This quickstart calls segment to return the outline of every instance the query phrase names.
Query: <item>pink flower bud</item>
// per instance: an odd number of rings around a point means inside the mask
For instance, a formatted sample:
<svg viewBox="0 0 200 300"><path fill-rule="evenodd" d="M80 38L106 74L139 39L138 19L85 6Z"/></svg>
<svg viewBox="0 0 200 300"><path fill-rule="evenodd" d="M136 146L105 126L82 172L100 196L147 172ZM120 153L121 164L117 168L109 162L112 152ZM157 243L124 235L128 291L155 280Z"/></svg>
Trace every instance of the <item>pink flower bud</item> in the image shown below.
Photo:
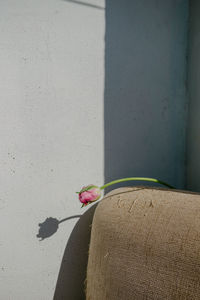
<svg viewBox="0 0 200 300"><path fill-rule="evenodd" d="M84 204L81 206L85 206L92 202L96 201L97 200L101 197L101 191L99 187L92 184L91 184L87 186L82 188L80 192L78 193L79 195L79 199L82 204Z"/></svg>

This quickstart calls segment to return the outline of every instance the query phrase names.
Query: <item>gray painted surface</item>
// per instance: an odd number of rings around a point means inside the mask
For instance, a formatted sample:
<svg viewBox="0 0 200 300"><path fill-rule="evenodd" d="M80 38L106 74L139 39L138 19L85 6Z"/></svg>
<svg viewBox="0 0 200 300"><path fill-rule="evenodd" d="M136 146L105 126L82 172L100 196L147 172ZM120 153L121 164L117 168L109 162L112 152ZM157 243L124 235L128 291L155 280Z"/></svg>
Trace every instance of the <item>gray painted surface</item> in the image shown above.
<svg viewBox="0 0 200 300"><path fill-rule="evenodd" d="M189 60L188 69L189 73L188 76L189 98L189 112L188 129L187 152L187 188L191 189L191 190L200 192L200 158L199 160L200 154L200 1L196 0L192 0L190 4L190 27L189 50Z"/></svg>
<svg viewBox="0 0 200 300"><path fill-rule="evenodd" d="M187 33L188 1L182 0L147 0L130 0L126 1L120 0L109 0L106 6L105 82L105 97L104 101L105 119L105 181L126 176L144 176L158 178L164 180L178 188L183 188L185 183L185 137L186 113L186 90L185 86L186 74L186 55Z"/></svg>

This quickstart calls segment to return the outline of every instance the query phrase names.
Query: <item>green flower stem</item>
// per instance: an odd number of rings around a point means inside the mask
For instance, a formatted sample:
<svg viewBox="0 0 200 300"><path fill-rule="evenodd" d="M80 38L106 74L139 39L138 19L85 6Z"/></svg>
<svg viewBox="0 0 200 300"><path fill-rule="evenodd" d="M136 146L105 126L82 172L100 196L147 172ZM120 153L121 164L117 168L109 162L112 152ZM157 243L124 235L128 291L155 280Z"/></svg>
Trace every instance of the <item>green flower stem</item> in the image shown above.
<svg viewBox="0 0 200 300"><path fill-rule="evenodd" d="M129 178L124 178L115 180L108 183L100 187L101 191L102 190L114 184L127 181L148 181L155 182L161 184L165 186L173 189L174 187L164 182L157 179L152 178L138 177L127 177Z"/></svg>

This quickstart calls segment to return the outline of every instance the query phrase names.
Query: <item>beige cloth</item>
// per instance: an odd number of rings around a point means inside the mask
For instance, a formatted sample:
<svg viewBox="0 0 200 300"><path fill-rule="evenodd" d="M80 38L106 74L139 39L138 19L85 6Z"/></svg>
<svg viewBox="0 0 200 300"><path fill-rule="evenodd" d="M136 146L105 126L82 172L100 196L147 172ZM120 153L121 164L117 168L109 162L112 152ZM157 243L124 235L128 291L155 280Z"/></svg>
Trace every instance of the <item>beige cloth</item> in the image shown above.
<svg viewBox="0 0 200 300"><path fill-rule="evenodd" d="M87 300L109 300L172 299L200 300L200 195L173 190L168 190L151 188L137 187L135 188L125 188L114 190L100 202L95 212L93 221L87 273Z"/></svg>

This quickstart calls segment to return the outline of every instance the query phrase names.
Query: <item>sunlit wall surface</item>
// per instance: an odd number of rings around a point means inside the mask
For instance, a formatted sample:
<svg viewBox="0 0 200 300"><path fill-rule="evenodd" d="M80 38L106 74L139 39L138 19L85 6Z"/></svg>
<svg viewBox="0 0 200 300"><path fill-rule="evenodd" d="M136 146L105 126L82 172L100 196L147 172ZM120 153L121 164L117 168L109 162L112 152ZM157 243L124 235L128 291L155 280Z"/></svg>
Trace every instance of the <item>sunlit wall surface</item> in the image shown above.
<svg viewBox="0 0 200 300"><path fill-rule="evenodd" d="M100 185L103 181L103 108L104 86L104 1L78 2L59 0L0 0L0 7L0 104L0 212L0 300L49 300L53 298L55 288L64 250L71 232L78 218L70 219L62 223L55 234L41 241L36 237L39 228L38 224L44 222L47 217L52 217L58 220L83 213L78 202L76 193L83 184L93 182ZM51 234L51 223L39 235L46 237Z"/></svg>

